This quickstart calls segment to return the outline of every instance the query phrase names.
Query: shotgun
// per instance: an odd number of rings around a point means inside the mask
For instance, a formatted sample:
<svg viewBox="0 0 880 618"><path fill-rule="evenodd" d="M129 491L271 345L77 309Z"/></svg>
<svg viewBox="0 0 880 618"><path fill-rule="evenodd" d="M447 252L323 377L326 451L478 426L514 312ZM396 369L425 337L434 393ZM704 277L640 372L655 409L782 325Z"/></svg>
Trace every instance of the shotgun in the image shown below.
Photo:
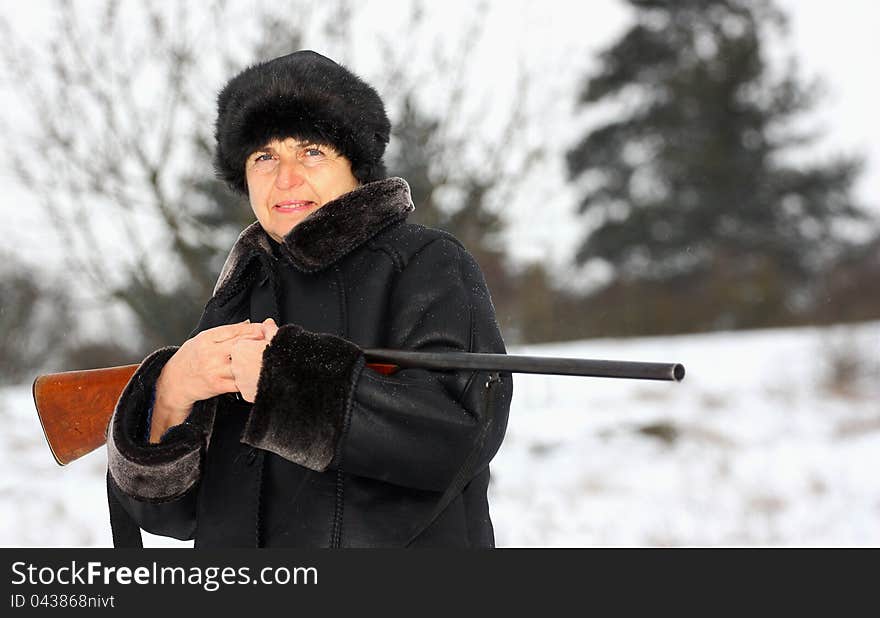
<svg viewBox="0 0 880 618"><path fill-rule="evenodd" d="M50 449L57 463L63 466L102 446L105 442L107 427L119 397L139 364L41 375L33 382L33 395L38 415ZM370 369L386 375L405 368L418 368L434 370L477 370L481 371L657 380L681 382L686 372L682 364L525 356L483 353L413 352L383 349L366 349L364 353Z"/></svg>

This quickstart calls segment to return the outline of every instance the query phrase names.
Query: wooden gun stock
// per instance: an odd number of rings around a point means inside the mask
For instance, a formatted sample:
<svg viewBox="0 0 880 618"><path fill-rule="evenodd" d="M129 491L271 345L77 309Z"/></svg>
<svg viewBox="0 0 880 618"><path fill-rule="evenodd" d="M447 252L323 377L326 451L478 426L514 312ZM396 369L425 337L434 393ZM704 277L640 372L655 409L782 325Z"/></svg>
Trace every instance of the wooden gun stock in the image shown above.
<svg viewBox="0 0 880 618"><path fill-rule="evenodd" d="M106 430L120 395L139 365L133 364L122 366L90 370L72 371L38 376L33 383L33 396L39 419L51 451L57 463L63 466L102 446L106 439ZM378 372L385 374L393 373L396 369L394 365L374 363L367 366Z"/></svg>
<svg viewBox="0 0 880 618"><path fill-rule="evenodd" d="M40 421L51 451L58 464L64 465L92 451L105 443L105 432L119 396L139 365L135 364L110 368L67 372L38 376L33 383L33 396Z"/></svg>
<svg viewBox="0 0 880 618"><path fill-rule="evenodd" d="M65 465L103 445L107 426L122 392L139 364L108 368L67 372L38 376L33 385L33 394L39 418L54 458L61 465ZM418 368L443 371L464 370L657 380L681 382L686 371L682 364L522 356L499 354L448 352L417 352L368 348L364 353L370 369L388 375L402 368Z"/></svg>

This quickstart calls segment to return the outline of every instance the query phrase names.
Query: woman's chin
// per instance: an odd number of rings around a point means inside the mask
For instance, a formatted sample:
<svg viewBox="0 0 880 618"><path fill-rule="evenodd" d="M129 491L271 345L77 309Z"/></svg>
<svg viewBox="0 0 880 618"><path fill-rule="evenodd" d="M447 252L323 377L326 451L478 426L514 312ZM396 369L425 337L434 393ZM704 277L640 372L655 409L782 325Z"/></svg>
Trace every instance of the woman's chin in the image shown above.
<svg viewBox="0 0 880 618"><path fill-rule="evenodd" d="M300 222L299 220L294 222L284 222L280 224L276 222L270 228L264 227L269 235L275 240L280 243L283 242L283 238L289 234Z"/></svg>

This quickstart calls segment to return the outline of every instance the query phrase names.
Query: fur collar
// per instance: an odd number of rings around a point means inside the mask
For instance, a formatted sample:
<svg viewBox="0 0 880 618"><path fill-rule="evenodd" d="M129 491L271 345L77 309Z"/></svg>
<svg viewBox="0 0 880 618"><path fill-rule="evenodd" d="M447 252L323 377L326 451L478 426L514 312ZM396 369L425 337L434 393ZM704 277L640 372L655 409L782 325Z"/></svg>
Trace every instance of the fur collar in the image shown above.
<svg viewBox="0 0 880 618"><path fill-rule="evenodd" d="M285 236L282 244L275 243L257 221L243 230L228 256L214 289L214 297L227 296L239 287L239 280L253 258L277 262L279 257L301 272L314 273L327 268L389 226L404 219L414 208L411 198L409 185L402 178L392 177L362 185L328 203L310 215Z"/></svg>

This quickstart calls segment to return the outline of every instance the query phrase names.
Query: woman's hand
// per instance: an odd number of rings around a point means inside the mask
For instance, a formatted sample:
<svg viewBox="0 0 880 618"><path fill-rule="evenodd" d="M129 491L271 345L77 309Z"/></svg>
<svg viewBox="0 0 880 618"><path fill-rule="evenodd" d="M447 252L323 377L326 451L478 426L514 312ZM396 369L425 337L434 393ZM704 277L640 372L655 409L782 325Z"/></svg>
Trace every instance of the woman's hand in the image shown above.
<svg viewBox="0 0 880 618"><path fill-rule="evenodd" d="M278 331L278 327L272 318L268 318L260 326L262 330L263 338L259 340L239 339L233 344L231 367L235 385L244 400L253 403L256 395L258 381L262 366L262 356L265 349Z"/></svg>
<svg viewBox="0 0 880 618"><path fill-rule="evenodd" d="M232 350L236 342L243 340L254 342L263 339L263 326L246 321L237 324L225 325L203 331L185 342L168 361L159 376L156 386L156 395L151 426L150 443L156 443L169 427L182 423L190 413L195 402L238 390L232 372Z"/></svg>

